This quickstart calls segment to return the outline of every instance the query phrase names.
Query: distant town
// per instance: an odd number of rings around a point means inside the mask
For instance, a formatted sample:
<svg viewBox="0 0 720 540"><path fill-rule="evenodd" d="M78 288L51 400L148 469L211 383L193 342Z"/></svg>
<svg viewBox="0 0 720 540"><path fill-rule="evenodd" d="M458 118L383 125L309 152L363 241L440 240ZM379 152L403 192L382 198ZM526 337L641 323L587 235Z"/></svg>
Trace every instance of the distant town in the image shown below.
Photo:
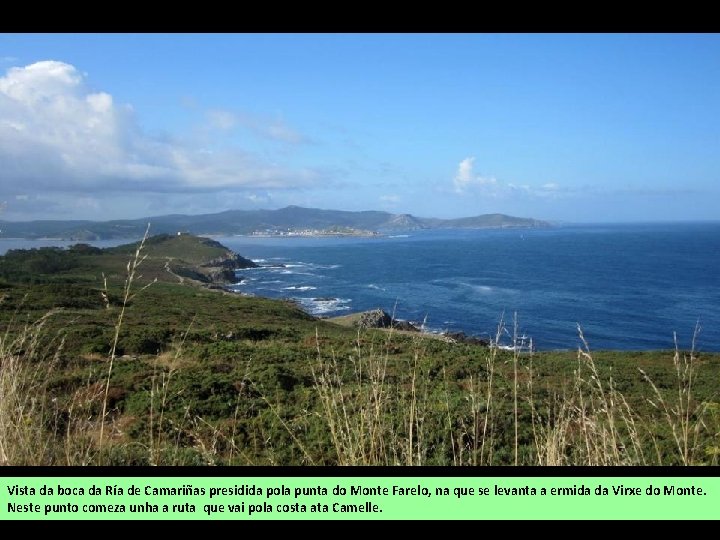
<svg viewBox="0 0 720 540"><path fill-rule="evenodd" d="M348 236L359 237L379 237L383 236L380 232L374 231L344 227L332 227L323 229L305 228L301 229L289 228L285 229L275 228L270 228L252 231L249 236L264 237L274 237L278 236L285 237L344 237Z"/></svg>

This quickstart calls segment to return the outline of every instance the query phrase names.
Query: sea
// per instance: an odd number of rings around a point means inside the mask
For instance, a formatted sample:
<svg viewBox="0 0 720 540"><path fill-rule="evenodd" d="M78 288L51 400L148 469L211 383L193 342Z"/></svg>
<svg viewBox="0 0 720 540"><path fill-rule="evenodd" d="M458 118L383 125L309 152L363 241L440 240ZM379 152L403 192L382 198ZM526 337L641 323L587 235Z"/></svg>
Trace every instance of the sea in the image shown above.
<svg viewBox="0 0 720 540"><path fill-rule="evenodd" d="M523 336L538 350L566 350L581 347L580 328L590 349L649 350L679 348L703 351L720 351L720 222L683 223L564 225L543 229L425 230L375 237L214 237L221 243L259 264L260 268L239 270L233 290L243 294L295 300L306 312L325 318L378 308L432 332L463 332L469 335L495 339L501 321L500 343L513 344L512 335ZM40 246L44 241L0 240L0 254L9 248ZM96 243L109 246L120 241Z"/></svg>

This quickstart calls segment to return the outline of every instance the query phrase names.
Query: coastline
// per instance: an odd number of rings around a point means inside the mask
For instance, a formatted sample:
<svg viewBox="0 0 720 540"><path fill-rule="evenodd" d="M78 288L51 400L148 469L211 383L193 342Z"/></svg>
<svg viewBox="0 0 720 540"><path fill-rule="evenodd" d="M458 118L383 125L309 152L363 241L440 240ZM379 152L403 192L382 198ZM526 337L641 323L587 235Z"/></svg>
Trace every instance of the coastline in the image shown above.
<svg viewBox="0 0 720 540"><path fill-rule="evenodd" d="M252 238L383 238L388 236L382 233L368 231L366 232L310 232L306 233L302 232L292 233L262 233L236 234L232 235L233 237Z"/></svg>

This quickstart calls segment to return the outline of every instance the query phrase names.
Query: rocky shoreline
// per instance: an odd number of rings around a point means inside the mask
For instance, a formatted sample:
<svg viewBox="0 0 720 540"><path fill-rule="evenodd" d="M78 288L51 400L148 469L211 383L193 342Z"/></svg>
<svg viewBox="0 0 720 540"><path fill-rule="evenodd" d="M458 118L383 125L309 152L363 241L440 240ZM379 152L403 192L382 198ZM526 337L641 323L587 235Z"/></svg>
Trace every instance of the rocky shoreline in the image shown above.
<svg viewBox="0 0 720 540"><path fill-rule="evenodd" d="M236 253L214 240L207 238L203 238L203 243L223 248L225 250L223 254L201 264L191 265L169 262L167 269L179 277L191 280L209 289L221 290L237 294L238 292L227 287L243 280L242 276L236 275L238 270L261 267L262 266ZM395 318L382 309L379 308L326 319L331 321L360 329L388 329L409 333L415 333L452 343L466 344L485 347L492 345L488 339L466 334L462 331L428 332L423 327L408 321ZM284 263L271 266L284 268ZM335 300L334 296L326 300ZM322 297L314 300L324 300Z"/></svg>
<svg viewBox="0 0 720 540"><path fill-rule="evenodd" d="M172 262L169 263L168 268L170 271L180 277L196 281L210 288L223 288L228 285L236 283L240 278L236 276L236 271L249 268L258 268L257 264L227 248L225 254L198 265L189 265ZM212 240L205 239L206 242L213 242L222 245Z"/></svg>
<svg viewBox="0 0 720 540"><path fill-rule="evenodd" d="M466 334L460 331L448 331L441 333L433 333L425 331L422 327L419 327L411 322L394 318L380 308L376 309L327 319L340 324L353 326L359 329L391 329L405 332L422 334L421 335L438 339L451 343L466 344L485 347L489 347L491 343L488 339L478 337Z"/></svg>

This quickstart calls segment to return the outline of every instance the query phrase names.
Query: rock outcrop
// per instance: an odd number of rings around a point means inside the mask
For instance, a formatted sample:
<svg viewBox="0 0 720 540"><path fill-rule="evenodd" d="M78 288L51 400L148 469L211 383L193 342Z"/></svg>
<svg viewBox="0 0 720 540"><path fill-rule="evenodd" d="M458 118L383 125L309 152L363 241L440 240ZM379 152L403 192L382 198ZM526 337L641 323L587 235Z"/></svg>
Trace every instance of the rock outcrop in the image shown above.
<svg viewBox="0 0 720 540"><path fill-rule="evenodd" d="M480 338L474 336L468 335L463 332L457 331L459 332L444 332L442 335L449 341L453 343L459 343L475 345L486 347L490 346L490 341L488 339Z"/></svg>
<svg viewBox="0 0 720 540"><path fill-rule="evenodd" d="M393 328L398 330L419 332L419 329L409 322L394 319L382 309L376 309L361 313L356 324L360 329L375 328Z"/></svg>
<svg viewBox="0 0 720 540"><path fill-rule="evenodd" d="M362 329L371 328L390 328L392 324L392 319L383 309L374 309L376 310L367 311L361 314L357 322L357 326Z"/></svg>
<svg viewBox="0 0 720 540"><path fill-rule="evenodd" d="M235 271L239 269L252 268L259 267L252 261L247 259L232 251L228 250L225 255L216 258L204 264L199 270L206 275L210 283L219 284L232 284L238 281Z"/></svg>
<svg viewBox="0 0 720 540"><path fill-rule="evenodd" d="M240 269L259 267L253 262L228 249L224 254L198 266L191 266L183 264L175 264L171 265L171 270L179 276L195 280L208 285L227 285L236 283L239 279L234 272Z"/></svg>
<svg viewBox="0 0 720 540"><path fill-rule="evenodd" d="M230 250L228 250L223 256L217 257L209 261L202 265L205 268L224 268L229 269L258 268L257 264L250 260L245 258L238 254Z"/></svg>
<svg viewBox="0 0 720 540"><path fill-rule="evenodd" d="M421 330L410 322L402 320L393 320L392 324L395 329L403 331L418 332Z"/></svg>

